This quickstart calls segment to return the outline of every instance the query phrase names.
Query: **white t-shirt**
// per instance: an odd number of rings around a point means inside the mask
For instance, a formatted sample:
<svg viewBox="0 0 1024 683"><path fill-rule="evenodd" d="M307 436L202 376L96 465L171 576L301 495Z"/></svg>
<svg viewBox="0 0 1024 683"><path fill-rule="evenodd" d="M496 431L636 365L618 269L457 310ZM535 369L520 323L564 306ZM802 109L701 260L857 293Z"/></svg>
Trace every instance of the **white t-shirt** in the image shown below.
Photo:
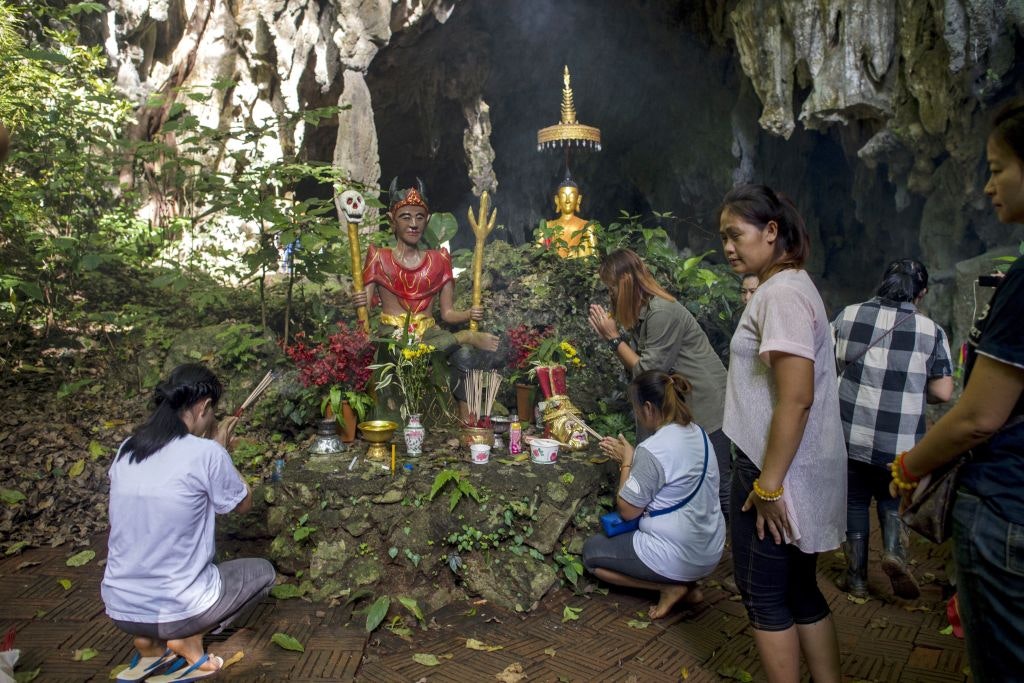
<svg viewBox="0 0 1024 683"><path fill-rule="evenodd" d="M794 534L788 541L807 553L829 551L839 546L846 529L847 455L840 414L834 354L830 326L820 295L805 270L783 270L761 284L745 308L731 342L723 429L730 440L762 469L777 390L771 372L769 351L779 351L809 359L814 363L814 396L800 445L784 480L783 498Z"/></svg>
<svg viewBox="0 0 1024 683"><path fill-rule="evenodd" d="M230 512L245 498L247 489L225 449L215 441L189 435L171 442L142 462L130 463L130 453L116 459L109 469L110 486L108 555L101 591L107 614L116 620L146 623L165 623L181 620L203 613L219 599L222 588L219 573L213 563L215 515Z"/></svg>
<svg viewBox="0 0 1024 683"><path fill-rule="evenodd" d="M663 515L641 518L638 531L633 534L633 545L638 557L649 568L667 578L678 581L694 581L709 575L716 567L721 557L726 536L725 523L719 500L719 473L714 448L708 440L707 472L695 496L682 508ZM705 443L702 431L695 423L685 426L672 423L662 427L636 447L630 474L619 493L624 500L632 505L654 511L672 506L691 494L699 484L704 464Z"/></svg>

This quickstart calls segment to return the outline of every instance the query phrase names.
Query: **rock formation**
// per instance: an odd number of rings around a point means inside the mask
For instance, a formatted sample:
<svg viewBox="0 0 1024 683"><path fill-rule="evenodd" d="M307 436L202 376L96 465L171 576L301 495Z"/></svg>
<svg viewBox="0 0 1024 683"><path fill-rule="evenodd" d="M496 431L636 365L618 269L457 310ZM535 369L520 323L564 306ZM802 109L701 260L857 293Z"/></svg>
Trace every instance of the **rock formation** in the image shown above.
<svg viewBox="0 0 1024 683"><path fill-rule="evenodd" d="M562 65L572 70L578 112L604 132L604 151L573 160L590 216L608 224L623 210L638 214L670 210L675 217L662 221L680 248L700 251L717 246L716 206L726 189L736 181L765 181L792 194L806 217L816 243L811 268L833 304L868 295L886 256L920 256L941 282L952 283L955 261L1014 241L1019 236L996 224L981 193L984 132L992 106L1022 82L1024 60L1015 60L1024 16L1020 3L995 0L821 0L710 0L704 3L658 0L637 6L612 0L487 0L238 0L232 4L203 0L114 0L99 29L120 85L139 105L137 137L153 134L177 98L211 127L246 121L281 121L275 154L334 163L363 183L424 177L435 207L461 215L483 188L495 195L505 240L526 242L563 170L561 156L537 154L532 135L557 118ZM332 105L343 106L336 123L283 125L289 112ZM175 88L205 88L217 80L226 85L203 103L181 98ZM466 227L453 246L471 243ZM146 102L153 93L167 96L157 106Z"/></svg>

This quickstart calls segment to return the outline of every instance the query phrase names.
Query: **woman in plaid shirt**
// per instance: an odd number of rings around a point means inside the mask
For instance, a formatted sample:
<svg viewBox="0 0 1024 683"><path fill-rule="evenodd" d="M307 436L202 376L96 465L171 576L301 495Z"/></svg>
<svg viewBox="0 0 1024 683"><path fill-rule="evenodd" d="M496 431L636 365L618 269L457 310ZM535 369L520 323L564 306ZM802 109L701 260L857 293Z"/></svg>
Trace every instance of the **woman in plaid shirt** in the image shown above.
<svg viewBox="0 0 1024 683"><path fill-rule="evenodd" d="M905 531L899 515L898 502L889 495L890 467L897 453L912 448L925 434L925 404L949 401L953 390L951 357L946 335L938 324L918 312L916 307L927 292L928 273L924 265L914 259L900 259L888 264L875 298L844 308L831 323L836 340L836 357L840 366L839 400L848 453L847 540L844 549L849 567L838 583L840 588L859 598L868 596L867 571L870 502L874 497L884 543L882 566L891 581L895 595L909 600L919 597L919 588L906 563Z"/></svg>

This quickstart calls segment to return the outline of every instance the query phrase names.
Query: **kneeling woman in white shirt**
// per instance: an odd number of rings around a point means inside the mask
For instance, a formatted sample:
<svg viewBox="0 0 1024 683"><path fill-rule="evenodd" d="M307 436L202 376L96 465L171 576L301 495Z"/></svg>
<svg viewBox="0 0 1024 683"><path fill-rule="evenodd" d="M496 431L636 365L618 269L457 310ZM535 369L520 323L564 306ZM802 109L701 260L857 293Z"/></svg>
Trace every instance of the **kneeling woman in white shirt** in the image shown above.
<svg viewBox="0 0 1024 683"><path fill-rule="evenodd" d="M638 375L629 386L629 393L639 425L654 433L634 448L622 437L607 437L600 442L601 451L621 464L616 508L624 520L641 517L638 530L610 537L600 534L588 538L583 550L583 565L601 580L618 585L659 591L659 601L649 609L650 618L665 617L673 605L681 600L692 603L703 599L695 581L710 575L721 558L726 534L725 523L718 496L719 473L715 453L702 428L692 421L683 396L690 391L689 383L679 375L653 370ZM647 516L678 504L689 497L688 501L677 510L656 516Z"/></svg>
<svg viewBox="0 0 1024 683"><path fill-rule="evenodd" d="M215 674L222 664L219 657L204 654L203 633L224 627L266 595L276 578L273 566L265 559L236 559L215 566L215 514L246 513L252 507L252 493L233 464L227 450L237 418L217 422L213 412L223 390L217 377L202 365L188 364L177 367L154 391L155 412L122 445L109 471L110 482L108 555L101 591L106 611L118 628L135 636L136 656L117 680L162 679L192 681Z"/></svg>

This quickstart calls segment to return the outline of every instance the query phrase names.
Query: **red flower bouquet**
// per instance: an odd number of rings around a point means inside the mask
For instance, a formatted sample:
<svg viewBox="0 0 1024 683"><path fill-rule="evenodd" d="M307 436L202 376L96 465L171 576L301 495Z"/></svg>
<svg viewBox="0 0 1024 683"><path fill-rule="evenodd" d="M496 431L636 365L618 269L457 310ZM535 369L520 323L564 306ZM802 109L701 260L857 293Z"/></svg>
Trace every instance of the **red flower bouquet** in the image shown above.
<svg viewBox="0 0 1024 683"><path fill-rule="evenodd" d="M530 371L532 356L544 340L553 333L552 326L542 327L533 327L522 324L509 330L507 334L509 346L508 366L511 371L510 380L515 382L523 378Z"/></svg>
<svg viewBox="0 0 1024 683"><path fill-rule="evenodd" d="M285 349L288 356L294 361L300 372L300 380L305 387L341 384L347 390L363 392L373 371L368 367L372 364L375 350L366 333L361 330L351 330L342 322L337 322L338 332L327 337L326 341L309 346L303 333L296 334L294 344Z"/></svg>
<svg viewBox="0 0 1024 683"><path fill-rule="evenodd" d="M329 404L337 417L341 419L340 404L343 396L362 419L370 400L365 394L366 386L371 376L375 348L367 334L360 329L351 329L342 322L337 322L338 332L327 337L325 341L309 345L303 332L296 334L294 345L285 348L285 352L300 371L299 380L306 387L318 387L331 386L330 394L322 400L321 410L325 411Z"/></svg>

